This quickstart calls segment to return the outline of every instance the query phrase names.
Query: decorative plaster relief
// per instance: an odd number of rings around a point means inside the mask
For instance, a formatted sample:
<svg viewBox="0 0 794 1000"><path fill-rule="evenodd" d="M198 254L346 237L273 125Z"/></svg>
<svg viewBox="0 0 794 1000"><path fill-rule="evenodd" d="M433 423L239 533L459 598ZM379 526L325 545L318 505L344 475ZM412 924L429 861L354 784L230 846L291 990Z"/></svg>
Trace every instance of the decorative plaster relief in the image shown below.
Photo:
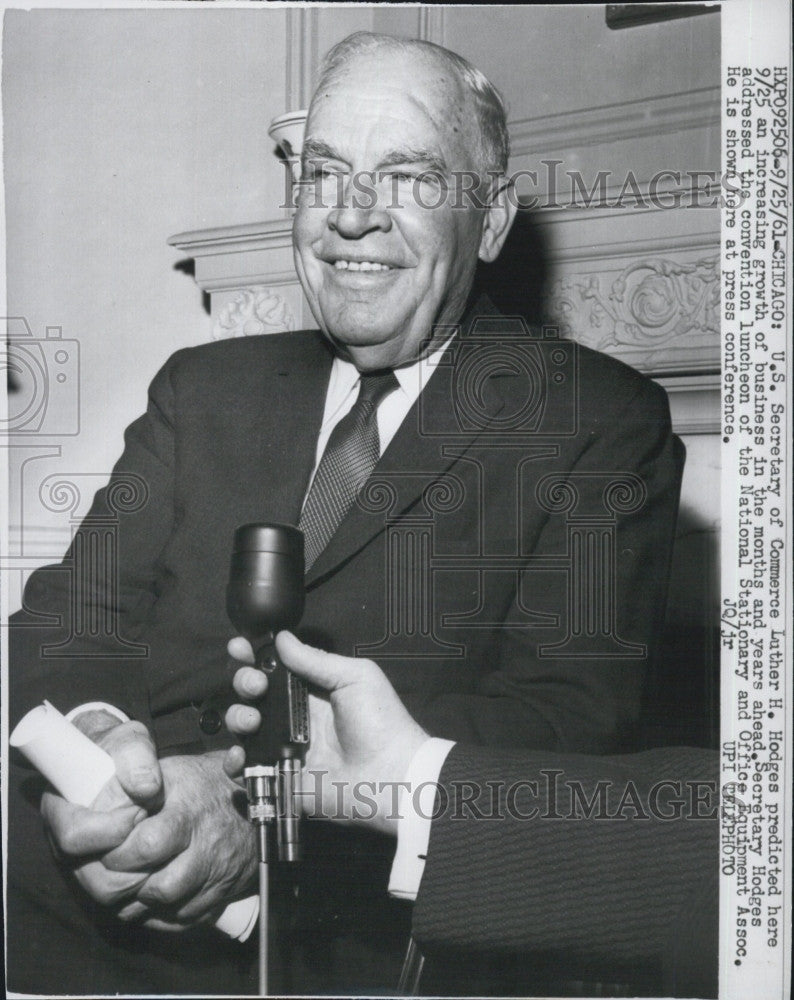
<svg viewBox="0 0 794 1000"><path fill-rule="evenodd" d="M715 256L686 264L659 257L634 262L624 269L607 291L602 289L602 275L567 275L553 282L547 300L547 309L551 322L558 324L563 335L598 350L627 347L658 350L663 347L692 346L693 341L716 343L719 333L719 259Z"/></svg>
<svg viewBox="0 0 794 1000"><path fill-rule="evenodd" d="M213 326L212 339L217 340L229 338L291 331L295 329L295 318L289 305L282 297L266 286L256 285L240 291L222 308Z"/></svg>

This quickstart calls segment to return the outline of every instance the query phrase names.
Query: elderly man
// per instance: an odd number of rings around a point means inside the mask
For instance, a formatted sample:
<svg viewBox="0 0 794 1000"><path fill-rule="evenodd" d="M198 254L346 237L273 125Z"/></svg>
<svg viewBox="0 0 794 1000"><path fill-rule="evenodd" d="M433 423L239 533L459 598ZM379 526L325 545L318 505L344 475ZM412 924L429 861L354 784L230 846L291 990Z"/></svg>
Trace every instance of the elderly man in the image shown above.
<svg viewBox="0 0 794 1000"><path fill-rule="evenodd" d="M251 987L251 955L210 928L225 903L250 893L255 863L252 835L238 807L238 789L223 771L222 711L230 701L224 585L234 528L250 521L298 522L308 541L304 637L340 654L373 651L416 718L434 735L479 743L603 752L632 739L644 678L660 629L682 460L663 392L631 369L573 345L531 336L520 319L500 317L488 301L470 301L475 267L498 256L515 213L506 182L507 140L502 100L482 75L454 54L432 45L367 34L351 36L329 53L310 110L294 236L296 268L321 330L213 344L176 353L152 382L148 412L131 426L109 487L98 494L85 525L118 513L118 564L99 561L95 578L70 582L69 568L87 527L62 566L34 573L13 632L13 717L46 697L113 755L126 800L113 811L82 809L46 791L40 804L60 872L52 864L37 813L37 791L15 774L10 875L9 985L26 991L233 992ZM395 983L410 918L403 905L383 899L391 852L381 838L310 826L297 885L275 886L278 992L387 990ZM87 638L69 633L73 617L106 624ZM119 512L119 490L137 485L140 501Z"/></svg>

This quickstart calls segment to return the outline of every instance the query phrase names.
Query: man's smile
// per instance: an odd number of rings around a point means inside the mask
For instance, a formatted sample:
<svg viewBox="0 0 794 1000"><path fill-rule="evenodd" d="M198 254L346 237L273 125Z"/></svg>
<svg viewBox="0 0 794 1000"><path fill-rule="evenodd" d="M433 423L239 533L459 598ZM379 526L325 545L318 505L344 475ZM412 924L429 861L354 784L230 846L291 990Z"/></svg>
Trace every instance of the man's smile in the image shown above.
<svg viewBox="0 0 794 1000"><path fill-rule="evenodd" d="M377 248L373 246L367 248L353 245L343 246L340 241L334 241L337 245L314 247L314 256L323 263L332 266L336 271L373 272L398 270L415 266L416 262L410 258L409 253L393 250L389 251L385 247Z"/></svg>
<svg viewBox="0 0 794 1000"><path fill-rule="evenodd" d="M363 255L352 249L346 253L344 249L318 257L326 274L326 282L349 291L385 288L391 285L408 269L414 266L399 262L393 257L387 258L381 254Z"/></svg>
<svg viewBox="0 0 794 1000"><path fill-rule="evenodd" d="M362 271L386 271L393 270L391 266L387 264L375 261L370 261L366 260L362 261L340 259L334 262L334 268L337 270Z"/></svg>

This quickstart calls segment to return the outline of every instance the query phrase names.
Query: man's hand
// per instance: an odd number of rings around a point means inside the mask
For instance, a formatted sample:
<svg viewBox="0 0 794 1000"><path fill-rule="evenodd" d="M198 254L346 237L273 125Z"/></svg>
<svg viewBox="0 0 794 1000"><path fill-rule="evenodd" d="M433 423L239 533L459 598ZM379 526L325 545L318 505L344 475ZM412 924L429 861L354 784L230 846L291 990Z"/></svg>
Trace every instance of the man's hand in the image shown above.
<svg viewBox="0 0 794 1000"><path fill-rule="evenodd" d="M162 930L181 930L197 921L214 918L230 896L243 894L255 868L250 824L237 812L234 800L241 792L223 772L221 752L202 756L157 759L154 745L144 725L136 722L121 723L113 716L93 711L77 717L74 724L112 756L116 772L89 809L72 804L52 793L44 793L41 809L56 851L71 862L77 881L94 900L116 911L123 920L138 920Z"/></svg>
<svg viewBox="0 0 794 1000"><path fill-rule="evenodd" d="M118 846L146 816L149 810L157 808L162 800L162 776L154 745L145 727L137 722L120 722L116 717L100 711L89 711L77 717L74 724L109 754L114 762L116 774L102 790L90 809L70 803L52 792L43 794L41 809L55 851L72 863L77 880L92 898L103 905L111 906L130 897L145 879L140 873L109 872L96 857Z"/></svg>
<svg viewBox="0 0 794 1000"><path fill-rule="evenodd" d="M386 677L374 661L336 656L305 645L289 632L280 632L275 642L281 661L297 675L329 694L327 698L310 694L311 741L302 776L302 801L305 814L344 822L364 822L385 832L396 833L398 788L417 749L429 738L407 711ZM235 675L234 688L241 699L257 699L266 692L266 675L252 667L241 667ZM258 711L248 705L234 705L227 711L226 722L231 731L241 736L255 731L260 721ZM229 654L239 661L253 663L252 650L243 638L230 641ZM227 753L225 768L230 775L237 776L245 763L242 748L236 747Z"/></svg>
<svg viewBox="0 0 794 1000"><path fill-rule="evenodd" d="M165 801L161 811L138 823L123 843L103 856L102 863L109 873L129 877L136 872L141 881L135 892L136 900L118 913L124 920L143 919L150 926L170 929L203 920L214 920L229 900L245 894L253 883L256 870L255 846L249 822L236 806L245 802L239 788L223 771L223 751L201 755L168 757L161 761L165 790Z"/></svg>

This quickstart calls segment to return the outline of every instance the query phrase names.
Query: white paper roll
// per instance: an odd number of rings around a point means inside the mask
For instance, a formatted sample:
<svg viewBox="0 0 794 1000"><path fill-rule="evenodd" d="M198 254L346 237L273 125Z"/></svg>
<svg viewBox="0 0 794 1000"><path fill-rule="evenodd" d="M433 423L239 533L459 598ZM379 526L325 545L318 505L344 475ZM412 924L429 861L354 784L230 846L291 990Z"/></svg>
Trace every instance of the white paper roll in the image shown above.
<svg viewBox="0 0 794 1000"><path fill-rule="evenodd" d="M115 773L114 765L111 757L73 725L49 703L45 703L32 710L22 719L11 734L9 741L12 746L17 747L66 800L89 808L105 785Z"/></svg>
<svg viewBox="0 0 794 1000"><path fill-rule="evenodd" d="M34 708L23 717L10 735L9 744L19 749L65 799L75 804L90 807L102 789L115 773L112 757L86 736L46 700L43 705ZM216 927L230 937L243 941L249 937L258 917L258 896L252 896L229 904L216 923Z"/></svg>

